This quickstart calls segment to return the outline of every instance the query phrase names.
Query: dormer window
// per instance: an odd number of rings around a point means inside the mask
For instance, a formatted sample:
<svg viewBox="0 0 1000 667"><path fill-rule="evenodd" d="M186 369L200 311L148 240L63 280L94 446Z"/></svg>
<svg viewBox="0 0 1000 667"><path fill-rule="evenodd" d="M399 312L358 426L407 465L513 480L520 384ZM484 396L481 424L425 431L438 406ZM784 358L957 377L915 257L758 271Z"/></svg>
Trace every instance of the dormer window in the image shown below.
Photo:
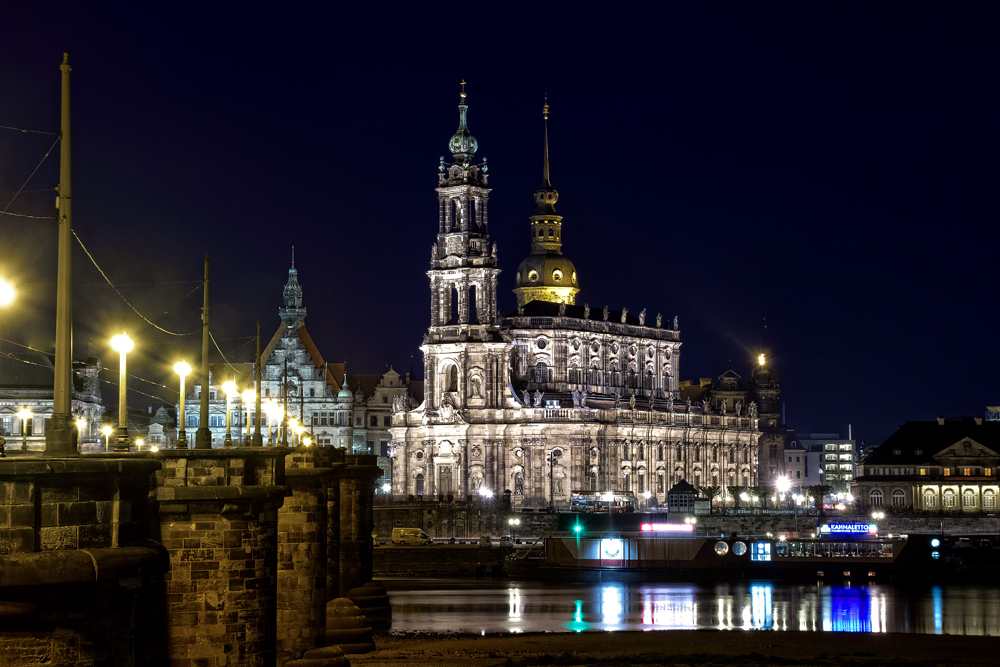
<svg viewBox="0 0 1000 667"><path fill-rule="evenodd" d="M901 455L901 450L899 449L894 449L893 451L893 455L897 455L895 456Z"/></svg>
<svg viewBox="0 0 1000 667"><path fill-rule="evenodd" d="M917 449L913 451L915 455L922 455L923 453L921 449Z"/></svg>

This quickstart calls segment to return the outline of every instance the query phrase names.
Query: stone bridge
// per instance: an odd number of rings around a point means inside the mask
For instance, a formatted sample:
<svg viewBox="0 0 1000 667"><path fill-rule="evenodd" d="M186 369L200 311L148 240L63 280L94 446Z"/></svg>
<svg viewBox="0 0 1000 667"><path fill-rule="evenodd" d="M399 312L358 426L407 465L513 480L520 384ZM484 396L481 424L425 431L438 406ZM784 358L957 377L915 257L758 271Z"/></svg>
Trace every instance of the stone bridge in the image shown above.
<svg viewBox="0 0 1000 667"><path fill-rule="evenodd" d="M327 602L372 579L372 500L379 471L374 455L351 455L337 448L240 447L90 455L71 458L0 458L0 666L47 665L212 667L242 665L268 667L281 664L324 643Z"/></svg>

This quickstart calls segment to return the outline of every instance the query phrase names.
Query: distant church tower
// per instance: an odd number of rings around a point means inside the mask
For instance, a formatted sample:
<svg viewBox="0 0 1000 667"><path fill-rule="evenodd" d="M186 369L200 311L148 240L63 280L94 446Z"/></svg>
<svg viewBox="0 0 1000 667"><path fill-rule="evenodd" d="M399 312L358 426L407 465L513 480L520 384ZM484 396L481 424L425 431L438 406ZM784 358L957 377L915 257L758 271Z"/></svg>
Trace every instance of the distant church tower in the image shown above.
<svg viewBox="0 0 1000 667"><path fill-rule="evenodd" d="M293 329L305 320L306 310L303 304L303 293L302 288L297 279L298 273L294 263L294 246L292 246L292 254L291 267L288 273L288 279L283 291L283 305L279 310L279 316L288 328Z"/></svg>
<svg viewBox="0 0 1000 667"><path fill-rule="evenodd" d="M547 124L549 109L547 102L543 105L543 115L545 130L542 187L533 194L538 206L535 215L531 216L531 254L521 262L515 277L517 287L513 290L517 296L519 307L531 301L536 300L571 305L575 305L576 295L579 291L577 274L574 264L562 255L562 216L557 214L554 206L558 199L558 193L551 185L549 171L549 157Z"/></svg>
<svg viewBox="0 0 1000 667"><path fill-rule="evenodd" d="M496 285L498 275L496 249L489 236L487 208L489 192L486 159L479 165L472 163L479 144L468 129L466 95L463 84L459 107L459 128L448 143L454 161L448 166L441 157L438 193L439 206L437 242L432 246L429 276L431 291L431 323L422 348L425 359L425 406L431 413L444 405L453 408L498 406L506 383L502 379L505 366L504 342L499 332Z"/></svg>

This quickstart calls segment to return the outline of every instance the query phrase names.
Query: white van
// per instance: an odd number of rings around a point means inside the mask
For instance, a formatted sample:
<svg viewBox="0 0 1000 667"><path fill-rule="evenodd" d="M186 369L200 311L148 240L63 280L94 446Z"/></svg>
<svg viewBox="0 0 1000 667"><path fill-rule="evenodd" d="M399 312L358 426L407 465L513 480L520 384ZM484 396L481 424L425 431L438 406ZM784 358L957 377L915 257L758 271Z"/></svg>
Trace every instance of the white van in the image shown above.
<svg viewBox="0 0 1000 667"><path fill-rule="evenodd" d="M392 537L392 544L405 546L408 545L432 545L432 540L421 528L393 528Z"/></svg>

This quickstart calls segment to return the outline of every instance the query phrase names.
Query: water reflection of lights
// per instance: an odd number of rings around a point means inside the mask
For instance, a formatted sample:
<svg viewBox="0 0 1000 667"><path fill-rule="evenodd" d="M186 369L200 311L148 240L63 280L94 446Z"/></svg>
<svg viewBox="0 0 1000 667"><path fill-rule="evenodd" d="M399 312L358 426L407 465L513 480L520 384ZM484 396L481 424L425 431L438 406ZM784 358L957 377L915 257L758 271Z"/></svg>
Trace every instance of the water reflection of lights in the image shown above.
<svg viewBox="0 0 1000 667"><path fill-rule="evenodd" d="M934 634L942 634L943 628L943 596L941 586L935 586L932 589L934 627Z"/></svg>
<svg viewBox="0 0 1000 667"><path fill-rule="evenodd" d="M668 589L644 589L640 591L642 616L642 622L644 626L652 626L644 629L688 629L697 627L697 604L694 598L694 591L690 588L672 588Z"/></svg>
<svg viewBox="0 0 1000 667"><path fill-rule="evenodd" d="M514 588L509 591L509 618L520 618L524 610L522 602L521 603L520 589Z"/></svg>
<svg viewBox="0 0 1000 667"><path fill-rule="evenodd" d="M575 608L573 617L573 621L567 624L567 628L575 632L581 632L588 629L591 624L584 622L583 605L583 600L578 599L574 601Z"/></svg>
<svg viewBox="0 0 1000 667"><path fill-rule="evenodd" d="M601 605L603 621L606 629L617 629L623 609L622 602L622 593L620 588L611 586L607 586L602 589L602 605Z"/></svg>

